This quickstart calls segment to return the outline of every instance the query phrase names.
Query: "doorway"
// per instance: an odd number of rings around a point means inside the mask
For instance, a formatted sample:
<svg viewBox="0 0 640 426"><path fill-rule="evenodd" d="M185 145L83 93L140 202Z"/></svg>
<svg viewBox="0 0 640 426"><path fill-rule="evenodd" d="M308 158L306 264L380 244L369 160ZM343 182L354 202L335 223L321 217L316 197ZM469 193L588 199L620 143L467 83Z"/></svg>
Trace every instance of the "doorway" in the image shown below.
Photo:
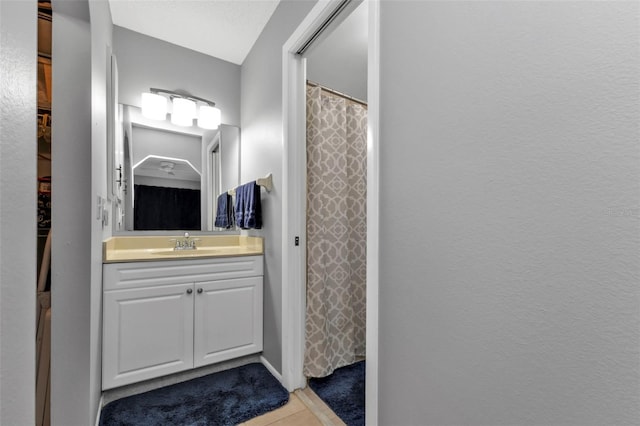
<svg viewBox="0 0 640 426"><path fill-rule="evenodd" d="M35 390L36 426L49 425L51 421L51 320L52 316L51 295L51 258L52 224L51 208L52 202L52 84L52 37L53 11L50 1L39 1L38 6L38 22L37 33L38 37L37 54L38 59L37 110L38 129L37 136L37 174L38 178L37 189L37 262L36 267L37 281L35 287L37 302L35 321L36 327L35 345L36 351L35 367L36 371Z"/></svg>
<svg viewBox="0 0 640 426"><path fill-rule="evenodd" d="M283 384L290 390L306 387L306 379L303 372L305 343L306 281L306 155L304 142L306 134L306 98L307 60L298 53L302 46L309 45L309 40L321 40L327 33L319 34L319 29L333 28L362 2L335 0L321 3L316 5L283 47L283 76L284 158L283 170L285 194L283 198L283 294ZM379 118L378 98L379 65L378 44L378 2L367 2L369 6L368 17L368 57L367 98L369 106L367 130L367 169L366 308L366 360L366 424L377 425L377 397L378 377L377 373L378 275L377 267L378 251L378 128ZM332 23L327 24L327 19L333 19ZM294 241L301 241L297 246Z"/></svg>
<svg viewBox="0 0 640 426"><path fill-rule="evenodd" d="M306 302L304 374L308 379L329 377L335 370L364 359L366 343L366 186L367 92L368 2L361 2L354 10L341 12L346 16L329 33L318 39L301 53L306 63L306 251Z"/></svg>
<svg viewBox="0 0 640 426"><path fill-rule="evenodd" d="M220 163L221 159L220 154L220 133L219 131L210 142L205 144L206 172L202 174L203 178L203 198L202 202L203 210L203 220L202 229L215 229L215 213L217 210L217 199L221 192L220 181Z"/></svg>

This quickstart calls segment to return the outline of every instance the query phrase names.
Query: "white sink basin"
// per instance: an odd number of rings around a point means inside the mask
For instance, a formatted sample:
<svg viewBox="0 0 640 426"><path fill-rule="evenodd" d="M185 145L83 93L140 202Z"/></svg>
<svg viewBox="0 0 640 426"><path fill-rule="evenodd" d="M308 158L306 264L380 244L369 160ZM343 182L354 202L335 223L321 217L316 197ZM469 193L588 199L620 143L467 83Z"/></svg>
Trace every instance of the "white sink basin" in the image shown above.
<svg viewBox="0 0 640 426"><path fill-rule="evenodd" d="M208 256L212 256L222 254L229 249L225 247L221 247L219 248L198 248L194 250L184 250L162 249L154 249L150 251L150 254L157 256L164 256L185 257Z"/></svg>

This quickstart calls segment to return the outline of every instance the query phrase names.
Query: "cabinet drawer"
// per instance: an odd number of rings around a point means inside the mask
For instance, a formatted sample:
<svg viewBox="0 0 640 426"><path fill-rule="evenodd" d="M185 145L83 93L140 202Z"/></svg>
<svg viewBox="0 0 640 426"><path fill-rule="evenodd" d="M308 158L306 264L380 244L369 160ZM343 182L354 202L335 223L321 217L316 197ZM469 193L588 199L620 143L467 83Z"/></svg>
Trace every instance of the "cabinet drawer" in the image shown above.
<svg viewBox="0 0 640 426"><path fill-rule="evenodd" d="M263 256L242 256L240 257L215 258L192 260L185 260L150 262L115 263L103 265L103 286L104 291L163 285L171 285L190 281L194 282L207 280L230 279L263 275Z"/></svg>

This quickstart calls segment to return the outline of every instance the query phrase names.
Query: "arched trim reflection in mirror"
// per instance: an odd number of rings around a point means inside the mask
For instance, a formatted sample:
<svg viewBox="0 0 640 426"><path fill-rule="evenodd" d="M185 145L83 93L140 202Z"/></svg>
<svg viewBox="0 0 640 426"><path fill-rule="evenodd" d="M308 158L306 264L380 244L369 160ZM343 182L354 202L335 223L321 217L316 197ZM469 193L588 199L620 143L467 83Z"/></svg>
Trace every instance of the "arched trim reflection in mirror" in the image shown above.
<svg viewBox="0 0 640 426"><path fill-rule="evenodd" d="M115 168L122 167L121 184L116 185L113 216L114 234L120 234L132 231L147 230L156 233L163 231L190 230L215 231L213 224L216 200L219 194L239 185L240 167L240 131L238 127L223 124L216 130L201 129L196 126L178 127L167 121L157 121L146 118L141 114L140 108L128 105L120 105L117 123L121 128L116 131L113 151ZM185 226L181 218L164 223L161 216L175 216L182 207L191 217ZM136 223L142 211L147 210L151 224ZM144 205L139 204L144 190ZM181 197L190 194L186 202Z"/></svg>

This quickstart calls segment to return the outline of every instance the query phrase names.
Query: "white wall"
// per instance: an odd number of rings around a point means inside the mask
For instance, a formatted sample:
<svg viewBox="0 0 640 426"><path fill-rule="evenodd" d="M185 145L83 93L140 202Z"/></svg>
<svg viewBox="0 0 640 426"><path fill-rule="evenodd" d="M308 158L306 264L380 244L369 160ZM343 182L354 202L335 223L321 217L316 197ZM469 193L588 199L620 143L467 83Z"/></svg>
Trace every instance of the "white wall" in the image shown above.
<svg viewBox="0 0 640 426"><path fill-rule="evenodd" d="M140 107L140 95L152 87L170 90L186 91L193 95L214 101L222 114L222 123L240 126L240 66L148 36L120 27L114 26L114 52L117 56L119 75L119 102Z"/></svg>
<svg viewBox="0 0 640 426"><path fill-rule="evenodd" d="M640 261L640 155L638 119L640 115L639 3L633 2L381 2L380 273L380 425L637 425L640 418Z"/></svg>
<svg viewBox="0 0 640 426"><path fill-rule="evenodd" d="M265 176L269 173L273 173L273 191L262 194L263 229L251 234L265 237L264 344L264 356L277 370L281 372L282 318L282 172L283 145L282 88L282 46L315 4L315 1L298 1L282 0L242 65L241 98L242 116L241 183Z"/></svg>
<svg viewBox="0 0 640 426"><path fill-rule="evenodd" d="M0 227L0 425L31 425L35 423L35 348L36 218L36 126L36 93L37 11L35 2L0 1Z"/></svg>

